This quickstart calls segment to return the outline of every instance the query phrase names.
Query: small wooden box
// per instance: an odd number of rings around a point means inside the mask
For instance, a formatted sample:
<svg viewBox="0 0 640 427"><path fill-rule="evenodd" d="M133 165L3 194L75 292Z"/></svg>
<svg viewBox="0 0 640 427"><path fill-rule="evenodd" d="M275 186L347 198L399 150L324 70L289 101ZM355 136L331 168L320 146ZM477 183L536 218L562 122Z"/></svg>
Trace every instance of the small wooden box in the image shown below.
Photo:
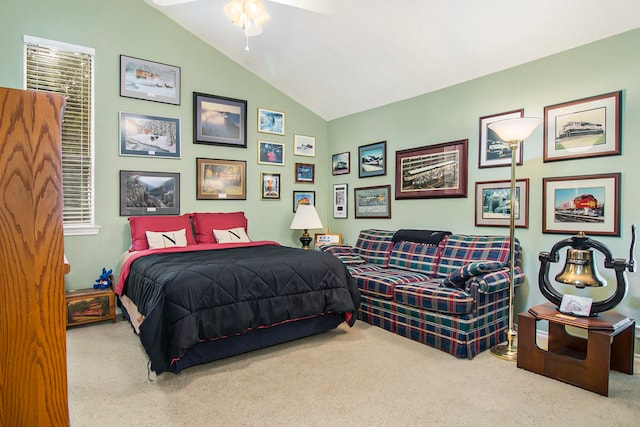
<svg viewBox="0 0 640 427"><path fill-rule="evenodd" d="M111 287L104 289L97 289L91 288L66 291L67 323L67 327L83 324L107 320L116 321L115 310L115 294L112 288Z"/></svg>

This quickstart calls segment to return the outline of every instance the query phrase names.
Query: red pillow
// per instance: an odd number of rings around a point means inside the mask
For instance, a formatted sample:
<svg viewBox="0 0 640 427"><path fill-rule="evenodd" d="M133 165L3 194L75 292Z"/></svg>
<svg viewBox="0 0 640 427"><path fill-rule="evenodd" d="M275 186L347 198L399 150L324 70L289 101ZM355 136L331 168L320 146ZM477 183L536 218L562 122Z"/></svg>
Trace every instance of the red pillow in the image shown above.
<svg viewBox="0 0 640 427"><path fill-rule="evenodd" d="M187 245L195 245L196 241L193 235L191 222L189 214L184 214L180 216L139 216L129 217L130 230L132 243L129 251L135 251L149 249L146 233L146 231L159 232L186 229L186 235Z"/></svg>
<svg viewBox="0 0 640 427"><path fill-rule="evenodd" d="M214 229L219 230L226 230L240 227L244 228L245 232L248 231L248 221L243 212L232 212L228 213L193 213L192 215L195 232L196 241L200 244L207 243L216 243L213 232Z"/></svg>

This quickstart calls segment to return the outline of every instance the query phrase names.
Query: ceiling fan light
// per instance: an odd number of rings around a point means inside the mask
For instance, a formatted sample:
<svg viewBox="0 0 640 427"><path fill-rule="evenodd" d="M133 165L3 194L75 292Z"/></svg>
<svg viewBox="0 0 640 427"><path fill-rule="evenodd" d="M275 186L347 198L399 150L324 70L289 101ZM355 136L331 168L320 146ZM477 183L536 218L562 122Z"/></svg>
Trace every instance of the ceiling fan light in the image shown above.
<svg viewBox="0 0 640 427"><path fill-rule="evenodd" d="M224 6L224 11L227 17L236 25L241 25L240 21L243 15L243 4L241 0L233 0Z"/></svg>

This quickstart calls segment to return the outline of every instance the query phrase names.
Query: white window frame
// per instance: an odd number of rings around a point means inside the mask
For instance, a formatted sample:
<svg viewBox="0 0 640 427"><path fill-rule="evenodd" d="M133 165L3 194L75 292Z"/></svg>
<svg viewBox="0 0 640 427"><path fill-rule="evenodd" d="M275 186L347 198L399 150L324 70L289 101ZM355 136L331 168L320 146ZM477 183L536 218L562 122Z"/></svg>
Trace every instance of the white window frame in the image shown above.
<svg viewBox="0 0 640 427"><path fill-rule="evenodd" d="M85 222L77 223L64 223L64 236L85 235L97 235L101 227L95 224L95 132L94 127L95 123L94 118L95 104L94 70L95 64L92 60L92 66L90 86L90 94L91 100L90 104L91 112L89 119L90 135L89 133L90 155L90 181L91 189L88 203L90 206L90 220ZM36 45L47 48L63 50L67 52L73 52L91 55L95 61L95 50L90 48L36 37L25 35L23 36L24 50L24 78L23 87L27 90L27 45Z"/></svg>

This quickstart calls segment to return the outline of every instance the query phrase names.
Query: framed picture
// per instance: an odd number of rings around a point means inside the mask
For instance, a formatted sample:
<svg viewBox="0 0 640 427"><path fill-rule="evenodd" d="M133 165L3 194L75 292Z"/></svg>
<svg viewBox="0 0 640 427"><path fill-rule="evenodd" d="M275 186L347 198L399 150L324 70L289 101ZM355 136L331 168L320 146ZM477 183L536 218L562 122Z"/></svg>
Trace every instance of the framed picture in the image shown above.
<svg viewBox="0 0 640 427"><path fill-rule="evenodd" d="M295 183L314 183L314 164L302 163L295 163Z"/></svg>
<svg viewBox="0 0 640 427"><path fill-rule="evenodd" d="M345 153L340 153L332 155L332 175L350 174L350 152L343 152Z"/></svg>
<svg viewBox="0 0 640 427"><path fill-rule="evenodd" d="M281 143L272 142L268 141L264 141L258 140L258 164L262 164L284 166L285 149L285 145Z"/></svg>
<svg viewBox="0 0 640 427"><path fill-rule="evenodd" d="M520 109L503 113L481 117L479 120L479 156L478 167L483 168L511 166L511 150L508 141L502 141L494 131L487 127L492 123L498 121L523 117L524 109ZM518 144L518 148L516 154L516 164L521 166L523 161L522 144Z"/></svg>
<svg viewBox="0 0 640 427"><path fill-rule="evenodd" d="M386 141L376 143L358 147L359 178L386 175Z"/></svg>
<svg viewBox="0 0 640 427"><path fill-rule="evenodd" d="M620 173L613 173L609 174L589 175L549 178L543 178L543 233L574 234L581 231L588 235L620 236Z"/></svg>
<svg viewBox="0 0 640 427"><path fill-rule="evenodd" d="M347 205L348 207L348 185L345 183L341 184L333 184L333 218L347 218L348 214Z"/></svg>
<svg viewBox="0 0 640 427"><path fill-rule="evenodd" d="M315 156L315 137L295 134L294 137L294 155L313 157Z"/></svg>
<svg viewBox="0 0 640 427"><path fill-rule="evenodd" d="M430 198L457 197L467 197L468 151L468 139L396 151L395 199Z"/></svg>
<svg viewBox="0 0 640 427"><path fill-rule="evenodd" d="M318 247L329 244L342 244L342 234L338 233L316 233L314 236L314 247Z"/></svg>
<svg viewBox="0 0 640 427"><path fill-rule="evenodd" d="M196 158L196 199L201 200L246 200L246 161L200 158Z"/></svg>
<svg viewBox="0 0 640 427"><path fill-rule="evenodd" d="M293 212L296 212L299 205L304 204L315 205L315 191L293 191Z"/></svg>
<svg viewBox="0 0 640 427"><path fill-rule="evenodd" d="M381 186L363 187L354 189L354 194L355 218L391 218L391 185L383 185Z"/></svg>
<svg viewBox="0 0 640 427"><path fill-rule="evenodd" d="M483 226L510 227L510 206L511 180L504 180L502 181L496 181L476 182L475 187L475 226ZM517 179L515 189L515 227L528 228L529 194L529 179Z"/></svg>
<svg viewBox="0 0 640 427"><path fill-rule="evenodd" d="M285 135L285 113L266 109L262 108L258 108L258 132L268 133L273 134L281 135Z"/></svg>
<svg viewBox="0 0 640 427"><path fill-rule="evenodd" d="M158 215L180 215L180 173L152 172L120 170L120 216Z"/></svg>
<svg viewBox="0 0 640 427"><path fill-rule="evenodd" d="M180 131L180 120L176 118L169 118L120 112L119 122L120 128L120 149L119 154L125 156L141 156L175 158L180 158L181 154Z"/></svg>
<svg viewBox="0 0 640 427"><path fill-rule="evenodd" d="M544 107L544 149L543 162L563 160L614 155L621 155L620 136L621 122L620 117L621 91L619 91L588 98Z"/></svg>
<svg viewBox="0 0 640 427"><path fill-rule="evenodd" d="M132 57L120 55L120 96L164 103L180 105L181 95L181 71L180 67L160 63Z"/></svg>
<svg viewBox="0 0 640 427"><path fill-rule="evenodd" d="M193 92L194 110L194 143L201 144L222 145L246 148L247 123L246 119L247 101L243 100Z"/></svg>
<svg viewBox="0 0 640 427"><path fill-rule="evenodd" d="M273 200L280 199L280 185L281 181L279 173L261 173L261 200Z"/></svg>

